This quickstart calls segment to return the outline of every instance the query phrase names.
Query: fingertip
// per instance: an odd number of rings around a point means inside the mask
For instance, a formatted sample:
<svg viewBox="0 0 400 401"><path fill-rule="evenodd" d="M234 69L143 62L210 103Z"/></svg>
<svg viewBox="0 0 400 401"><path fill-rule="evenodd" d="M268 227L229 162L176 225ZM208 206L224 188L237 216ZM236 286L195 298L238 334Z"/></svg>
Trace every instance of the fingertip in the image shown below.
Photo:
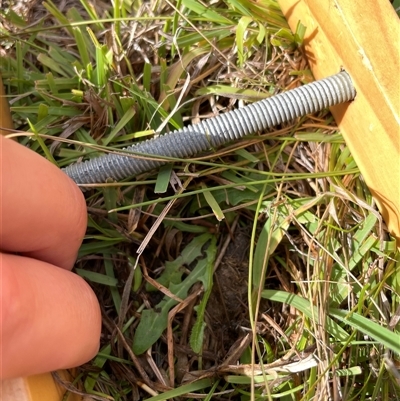
<svg viewBox="0 0 400 401"><path fill-rule="evenodd" d="M72 179L62 172L60 172L64 175L67 182L65 186L71 198L71 202L74 206L70 215L69 216L70 223L65 226L64 236L70 239L68 247L62 247L62 250L66 257L61 258L59 253L53 256L55 259L53 263L61 267L71 270L74 266L80 245L81 245L86 232L88 218L86 201L82 192ZM47 252L50 253L52 249L48 249Z"/></svg>
<svg viewBox="0 0 400 401"><path fill-rule="evenodd" d="M0 249L7 252L18 252L34 258L40 259L64 268L71 269L84 236L87 223L87 213L85 200L81 190L67 175L49 161L27 148L9 139L0 138L1 165L0 184L2 188L1 204L2 224L0 224Z"/></svg>
<svg viewBox="0 0 400 401"><path fill-rule="evenodd" d="M2 366L0 366L0 378L12 378L79 366L94 357L98 351L101 328L101 313L97 299L90 287L82 278L73 273L44 262L16 255L0 254L1 289L0 306L0 350Z"/></svg>

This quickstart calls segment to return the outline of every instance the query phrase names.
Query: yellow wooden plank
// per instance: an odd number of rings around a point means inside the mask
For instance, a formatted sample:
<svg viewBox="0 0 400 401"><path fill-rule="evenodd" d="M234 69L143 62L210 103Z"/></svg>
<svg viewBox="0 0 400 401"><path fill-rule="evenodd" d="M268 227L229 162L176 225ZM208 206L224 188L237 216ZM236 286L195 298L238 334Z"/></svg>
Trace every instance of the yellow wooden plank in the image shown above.
<svg viewBox="0 0 400 401"><path fill-rule="evenodd" d="M357 92L356 98L351 104L335 106L331 110L360 169L376 201L390 232L396 237L400 246L400 144L399 113L400 107L399 20L388 0L277 0L293 31L300 20L307 28L304 44L304 50L315 78L319 79L337 73L342 67L350 74Z"/></svg>
<svg viewBox="0 0 400 401"><path fill-rule="evenodd" d="M0 401L62 401L66 392L65 388L61 387L53 378L51 373L42 374L24 378L20 378L0 381ZM58 371L60 377L68 382L70 382L73 377L68 371ZM75 393L69 393L68 401L82 401L82 397Z"/></svg>

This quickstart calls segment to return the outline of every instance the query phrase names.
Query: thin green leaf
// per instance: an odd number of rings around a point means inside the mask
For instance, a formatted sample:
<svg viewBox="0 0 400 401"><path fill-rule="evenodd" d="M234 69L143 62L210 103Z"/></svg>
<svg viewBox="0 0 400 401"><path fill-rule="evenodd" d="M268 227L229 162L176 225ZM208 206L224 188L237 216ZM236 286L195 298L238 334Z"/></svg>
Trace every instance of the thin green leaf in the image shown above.
<svg viewBox="0 0 400 401"><path fill-rule="evenodd" d="M37 142L39 143L40 147L43 151L47 159L52 163L57 166L57 163L42 138L38 135L36 130L29 120L28 119L28 123L30 126L31 130L35 135L34 137Z"/></svg>
<svg viewBox="0 0 400 401"><path fill-rule="evenodd" d="M177 229L182 232L195 233L203 233L208 232L208 228L204 226L193 224L188 224L180 221L176 221L164 220L163 223L165 227L173 227Z"/></svg>
<svg viewBox="0 0 400 401"><path fill-rule="evenodd" d="M156 193L165 193L167 190L170 183L171 176L173 167L173 164L169 163L160 168L157 177L157 179L154 191Z"/></svg>
<svg viewBox="0 0 400 401"><path fill-rule="evenodd" d="M353 328L370 337L374 340L400 355L400 340L398 334L389 330L385 327L380 325L369 319L356 313L334 308L329 308L329 315L339 320L345 324L349 325Z"/></svg>
<svg viewBox="0 0 400 401"><path fill-rule="evenodd" d="M306 30L306 26L305 26L300 22L302 21L298 21L295 33L295 40L298 45L301 46L303 43L304 38Z"/></svg>
<svg viewBox="0 0 400 401"><path fill-rule="evenodd" d="M171 400L176 397L179 397L183 395L207 388L212 386L212 381L207 378L206 379L202 379L191 383L182 385L175 389L164 392L158 395L147 399L146 401L166 401Z"/></svg>
<svg viewBox="0 0 400 401"><path fill-rule="evenodd" d="M245 54L244 53L244 45L246 41L245 39L245 35L248 25L252 23L253 19L252 18L247 16L243 16L239 21L237 25L236 32L236 43L238 51L239 65L239 67L242 67L246 58L247 58Z"/></svg>
<svg viewBox="0 0 400 401"><path fill-rule="evenodd" d="M91 281L95 283L101 284L109 286L114 286L114 287L118 284L118 280L115 278L113 278L103 274L82 269L76 268L75 270L78 274L78 275Z"/></svg>
<svg viewBox="0 0 400 401"><path fill-rule="evenodd" d="M60 67L58 63L48 56L48 55L42 53L37 56L38 61L45 66L48 67L51 71L56 72L60 75L68 78L68 74Z"/></svg>
<svg viewBox="0 0 400 401"><path fill-rule="evenodd" d="M108 255L104 254L103 253L105 271L106 275L112 280L117 280L117 284L119 282L115 276L114 267L112 259L110 259ZM110 290L111 294L114 304L115 309L119 315L121 304L121 296L119 292L119 290L116 286L111 286Z"/></svg>
<svg viewBox="0 0 400 401"><path fill-rule="evenodd" d="M206 190L203 194L206 201L211 208L214 214L218 221L222 221L225 217L218 203L211 192L207 191ZM206 183L201 183L201 187L205 189L208 187L204 184Z"/></svg>
<svg viewBox="0 0 400 401"><path fill-rule="evenodd" d="M122 238L121 239L115 240L107 239L109 240L98 241L94 241L89 243L85 243L80 247L78 255L78 258L81 258L87 255L94 254L99 253L97 252L105 253L106 250L109 250L109 252L116 252L115 248L113 251L113 246L118 244L124 241Z"/></svg>
<svg viewBox="0 0 400 401"><path fill-rule="evenodd" d="M134 107L130 107L120 119L117 124L107 136L103 140L103 145L106 146L111 142L114 140L114 139L124 128L132 119L135 115L136 111Z"/></svg>
<svg viewBox="0 0 400 401"><path fill-rule="evenodd" d="M248 151L245 149L239 149L235 151L236 154L245 159L248 160L253 163L258 163L260 160Z"/></svg>
<svg viewBox="0 0 400 401"><path fill-rule="evenodd" d="M265 223L258 240L257 243L254 256L253 273L253 281L254 291L257 291L260 285L263 285L263 278L265 275L265 267L270 256L275 250L284 237L285 233L289 226L291 221L288 217L289 215L285 205L278 207L276 215L273 211L270 212L270 216Z"/></svg>
<svg viewBox="0 0 400 401"><path fill-rule="evenodd" d="M202 17L205 21L209 21L219 25L232 25L234 22L225 17L221 15L210 7L206 7L199 2L195 0L182 0L182 4L186 7Z"/></svg>
<svg viewBox="0 0 400 401"><path fill-rule="evenodd" d="M197 317L191 333L189 343L191 347L195 353L200 354L202 350L203 344L204 334L204 330L206 326L204 319L207 303L212 291L213 281L213 274L216 255L217 248L216 243L216 237L213 237L207 253L207 265L206 265L204 277L202 278L203 286L205 292L201 301L196 310L197 312Z"/></svg>
<svg viewBox="0 0 400 401"><path fill-rule="evenodd" d="M316 306L312 305L309 300L301 297L300 296L283 291L273 290L263 290L262 293L262 297L268 299L272 301L284 303L292 306L301 312L310 319L318 319L319 314ZM327 317L325 322L320 322L316 321L316 323L324 326L328 333L330 333L335 340L344 341L348 340L349 334L345 331L334 321L331 318Z"/></svg>
<svg viewBox="0 0 400 401"><path fill-rule="evenodd" d="M85 38L81 28L79 27L74 27L73 30L74 35L77 45L80 57L81 62L85 71L90 62L90 57L88 49L89 41Z"/></svg>
<svg viewBox="0 0 400 401"><path fill-rule="evenodd" d="M248 101L255 101L262 100L271 96L269 95L271 94L251 89L244 89L220 84L204 87L196 91L196 95L202 96L203 95L213 94L229 98L238 99L242 99Z"/></svg>
<svg viewBox="0 0 400 401"><path fill-rule="evenodd" d="M105 206L107 211L110 211L115 209L117 205L117 200L118 196L117 189L113 187L107 187L109 186L102 188L104 197ZM118 219L117 214L116 212L109 212L108 215L109 220L113 223L116 224L118 223Z"/></svg>

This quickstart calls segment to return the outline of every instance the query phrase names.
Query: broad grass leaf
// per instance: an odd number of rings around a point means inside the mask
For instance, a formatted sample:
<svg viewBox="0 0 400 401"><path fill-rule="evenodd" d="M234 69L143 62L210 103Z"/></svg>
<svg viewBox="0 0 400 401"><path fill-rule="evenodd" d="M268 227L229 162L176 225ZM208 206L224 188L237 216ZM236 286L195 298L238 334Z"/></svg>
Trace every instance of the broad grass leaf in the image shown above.
<svg viewBox="0 0 400 401"><path fill-rule="evenodd" d="M168 320L168 314L171 308L177 304L177 301L164 295L163 300L153 309L143 310L140 322L136 330L133 340L133 352L138 355L143 353L157 341L167 326ZM190 288L198 281L206 282L206 272L209 261L208 260L210 250L208 247L204 258L198 260L194 269L184 280L176 284L171 282L168 289L174 294L181 299L185 299ZM212 235L208 234L204 234L200 236L206 242L212 239ZM198 249L201 255L201 246Z"/></svg>

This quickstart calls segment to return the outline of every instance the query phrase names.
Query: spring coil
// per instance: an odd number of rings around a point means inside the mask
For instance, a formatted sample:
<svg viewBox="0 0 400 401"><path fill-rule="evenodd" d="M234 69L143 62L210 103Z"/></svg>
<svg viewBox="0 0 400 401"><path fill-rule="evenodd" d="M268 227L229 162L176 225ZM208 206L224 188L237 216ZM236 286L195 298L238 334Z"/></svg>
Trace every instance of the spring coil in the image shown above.
<svg viewBox="0 0 400 401"><path fill-rule="evenodd" d="M203 121L195 125L189 125L183 128L161 136L124 148L125 152L132 152L132 155L126 156L119 154L107 154L84 162L72 164L62 170L78 184L103 183L110 178L118 180L137 175L165 164L166 161L154 160L134 157L135 154L170 157L183 159L254 133L263 131L276 125L294 120L295 118L320 111L328 107L354 99L356 94L350 76L343 71L335 75L268 98Z"/></svg>

